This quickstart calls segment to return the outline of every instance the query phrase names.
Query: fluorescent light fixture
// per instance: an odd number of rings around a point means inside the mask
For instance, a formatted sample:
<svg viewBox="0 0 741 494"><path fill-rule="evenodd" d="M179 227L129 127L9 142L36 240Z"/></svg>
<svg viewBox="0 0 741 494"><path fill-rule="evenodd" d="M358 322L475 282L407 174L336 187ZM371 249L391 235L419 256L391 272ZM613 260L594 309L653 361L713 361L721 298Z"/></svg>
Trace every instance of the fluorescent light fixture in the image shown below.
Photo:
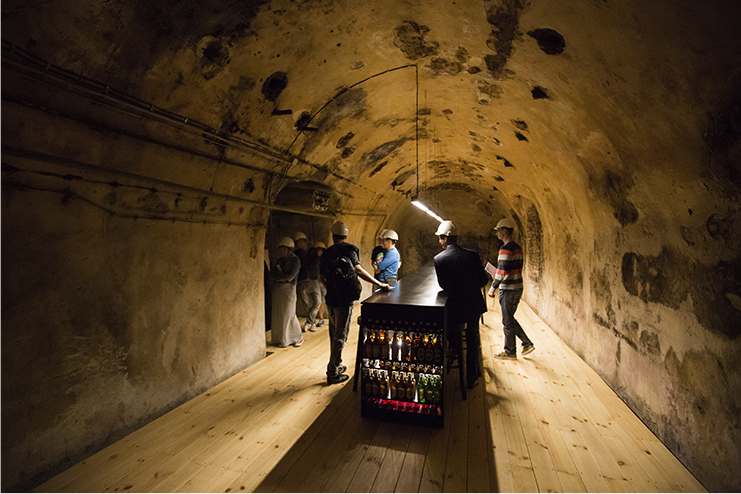
<svg viewBox="0 0 741 494"><path fill-rule="evenodd" d="M412 204L414 205L423 211L428 212L430 211L422 202L418 200L417 196L413 196L415 197L412 197Z"/></svg>
<svg viewBox="0 0 741 494"><path fill-rule="evenodd" d="M444 221L443 220L442 218L432 211L431 210L427 210L426 213L440 222Z"/></svg>
<svg viewBox="0 0 741 494"><path fill-rule="evenodd" d="M430 216L441 222L444 220L434 212L428 208L419 200L417 196L412 196L412 204L421 210L425 212Z"/></svg>

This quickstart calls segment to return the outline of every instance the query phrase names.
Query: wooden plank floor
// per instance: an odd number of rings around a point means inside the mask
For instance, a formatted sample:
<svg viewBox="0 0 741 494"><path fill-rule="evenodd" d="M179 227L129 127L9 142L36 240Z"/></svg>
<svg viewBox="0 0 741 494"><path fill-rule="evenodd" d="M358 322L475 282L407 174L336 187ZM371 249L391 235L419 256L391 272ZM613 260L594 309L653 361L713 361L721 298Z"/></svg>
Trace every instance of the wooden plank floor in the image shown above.
<svg viewBox="0 0 741 494"><path fill-rule="evenodd" d="M482 330L484 373L482 384L470 392L468 400L462 402L454 370L445 386L445 420L443 428L427 428L361 418L358 394L352 392L352 379L343 385L326 386L325 371L329 349L326 325L315 333L306 333L306 342L301 348L267 348L273 354L38 487L39 492L556 492L706 492L702 486L589 367L575 355L523 302L517 317L537 347L535 353L512 362L492 359L504 344L498 311L487 312ZM354 322L344 356L347 367L353 367L358 328Z"/></svg>

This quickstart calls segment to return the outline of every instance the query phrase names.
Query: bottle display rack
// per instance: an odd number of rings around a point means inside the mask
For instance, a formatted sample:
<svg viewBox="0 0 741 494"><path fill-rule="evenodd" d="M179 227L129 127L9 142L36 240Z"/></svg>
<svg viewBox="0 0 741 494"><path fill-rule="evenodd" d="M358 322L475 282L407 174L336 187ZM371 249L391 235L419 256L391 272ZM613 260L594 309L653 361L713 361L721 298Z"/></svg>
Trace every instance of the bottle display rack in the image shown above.
<svg viewBox="0 0 741 494"><path fill-rule="evenodd" d="M360 321L361 331L358 346L361 404L361 412L363 416L405 421L417 424L442 426L444 411L444 381L446 373L444 368L445 316L444 306L445 298L440 296L434 272L428 269L405 278L398 283L393 294L385 293L377 294L363 302Z"/></svg>

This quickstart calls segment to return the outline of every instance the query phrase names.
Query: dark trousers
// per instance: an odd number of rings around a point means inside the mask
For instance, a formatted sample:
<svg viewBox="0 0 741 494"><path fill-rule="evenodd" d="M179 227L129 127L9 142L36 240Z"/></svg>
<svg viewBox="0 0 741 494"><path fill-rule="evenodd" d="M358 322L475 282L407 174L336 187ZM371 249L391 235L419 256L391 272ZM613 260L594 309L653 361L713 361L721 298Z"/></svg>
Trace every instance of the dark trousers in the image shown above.
<svg viewBox="0 0 741 494"><path fill-rule="evenodd" d="M327 375L331 377L335 377L339 375L338 368L341 364L342 360L342 352L347 341L352 317L353 305L346 306L332 307L328 306L329 318L330 358L327 367Z"/></svg>
<svg viewBox="0 0 741 494"><path fill-rule="evenodd" d="M501 308L503 328L505 339L504 349L506 354L511 355L516 355L516 337L521 340L523 347L529 346L533 344L524 331L520 324L515 318L515 313L519 304L523 291L521 290L503 290L499 288L499 299Z"/></svg>
<svg viewBox="0 0 741 494"><path fill-rule="evenodd" d="M465 323L467 349L465 356L466 376L468 383L471 383L480 377L480 364L479 360L480 350L480 344L479 321L480 315L476 315L468 319ZM449 345L459 358L459 363L463 366L463 334L462 336L463 323L449 329L448 334Z"/></svg>

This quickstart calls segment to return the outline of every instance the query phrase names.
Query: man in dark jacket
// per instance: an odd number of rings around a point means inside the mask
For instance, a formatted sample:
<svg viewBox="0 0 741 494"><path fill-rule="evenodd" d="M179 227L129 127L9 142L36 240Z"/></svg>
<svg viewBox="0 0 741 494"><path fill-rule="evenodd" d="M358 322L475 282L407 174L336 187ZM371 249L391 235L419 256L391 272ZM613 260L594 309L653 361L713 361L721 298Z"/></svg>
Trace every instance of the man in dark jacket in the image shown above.
<svg viewBox="0 0 741 494"><path fill-rule="evenodd" d="M467 384L470 389L477 385L480 374L479 356L480 352L479 318L488 309L481 289L488 283L488 277L477 252L460 247L457 243L458 237L457 227L450 221L442 221L436 233L444 250L433 258L439 286L449 295L447 304L449 331L449 343L459 356L462 365L462 330L465 324L467 341L466 368Z"/></svg>

